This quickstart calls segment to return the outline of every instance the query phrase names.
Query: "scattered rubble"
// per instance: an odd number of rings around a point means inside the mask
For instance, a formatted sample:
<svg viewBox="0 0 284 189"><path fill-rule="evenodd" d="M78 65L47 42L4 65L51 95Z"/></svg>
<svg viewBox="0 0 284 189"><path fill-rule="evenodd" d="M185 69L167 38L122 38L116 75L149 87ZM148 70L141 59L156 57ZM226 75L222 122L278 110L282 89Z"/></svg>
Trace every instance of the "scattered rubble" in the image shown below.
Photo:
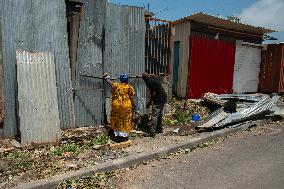
<svg viewBox="0 0 284 189"><path fill-rule="evenodd" d="M210 103L220 106L220 108L215 111L197 125L198 128L217 128L224 127L230 125L234 125L240 123L240 122L258 118L258 116L264 117L264 115L269 115L275 111L276 104L280 96L275 95L271 97L267 95L259 94L250 95L248 94L228 94L218 95L210 93L204 95L204 100Z"/></svg>
<svg viewBox="0 0 284 189"><path fill-rule="evenodd" d="M192 115L194 114L198 114L200 116L201 120L208 116L211 110L207 107L202 105L202 101L198 100L179 100L173 99L173 101L171 104L171 110L167 112L165 112L163 122L164 120L164 125L170 126L177 125L189 125L193 123L192 119Z"/></svg>
<svg viewBox="0 0 284 189"><path fill-rule="evenodd" d="M178 133L180 129L178 128L174 130L173 129L173 133Z"/></svg>
<svg viewBox="0 0 284 189"><path fill-rule="evenodd" d="M13 146L13 147L17 148L21 148L21 144L19 142L14 139L13 139L10 141Z"/></svg>
<svg viewBox="0 0 284 189"><path fill-rule="evenodd" d="M81 168L119 158L127 156L129 154L122 150L113 150L109 149L110 140L106 133L106 129L101 126L96 127L79 128L62 132L62 143L58 146L44 146L28 149L17 148L18 146L14 139L7 139L0 141L0 188L8 188L29 180L37 180L73 170L77 170Z"/></svg>

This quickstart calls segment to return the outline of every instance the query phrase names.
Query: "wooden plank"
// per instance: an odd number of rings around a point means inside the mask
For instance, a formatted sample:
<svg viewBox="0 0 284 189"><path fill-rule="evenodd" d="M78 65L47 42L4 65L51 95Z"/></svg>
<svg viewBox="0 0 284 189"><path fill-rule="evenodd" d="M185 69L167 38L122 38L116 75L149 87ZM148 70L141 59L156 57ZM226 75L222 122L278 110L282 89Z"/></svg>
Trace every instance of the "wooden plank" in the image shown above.
<svg viewBox="0 0 284 189"><path fill-rule="evenodd" d="M115 150L128 147L132 145L134 143L130 140L129 140L125 142L116 143L108 145L110 146L108 147L112 150Z"/></svg>

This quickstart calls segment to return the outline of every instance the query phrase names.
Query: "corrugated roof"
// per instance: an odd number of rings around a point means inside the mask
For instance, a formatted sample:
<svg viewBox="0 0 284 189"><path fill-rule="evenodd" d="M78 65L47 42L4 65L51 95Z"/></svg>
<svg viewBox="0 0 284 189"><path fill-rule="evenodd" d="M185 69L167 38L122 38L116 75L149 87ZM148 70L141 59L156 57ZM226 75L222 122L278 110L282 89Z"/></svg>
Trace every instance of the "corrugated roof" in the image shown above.
<svg viewBox="0 0 284 189"><path fill-rule="evenodd" d="M201 23L226 29L230 29L239 31L243 31L251 33L264 35L265 34L269 33L276 32L276 30L264 28L265 27L254 26L242 23L239 23L231 21L227 19L221 18L214 16L210 15L200 12L201 13L197 13L190 16L185 17L175 21L174 24L176 24L187 21L193 21Z"/></svg>

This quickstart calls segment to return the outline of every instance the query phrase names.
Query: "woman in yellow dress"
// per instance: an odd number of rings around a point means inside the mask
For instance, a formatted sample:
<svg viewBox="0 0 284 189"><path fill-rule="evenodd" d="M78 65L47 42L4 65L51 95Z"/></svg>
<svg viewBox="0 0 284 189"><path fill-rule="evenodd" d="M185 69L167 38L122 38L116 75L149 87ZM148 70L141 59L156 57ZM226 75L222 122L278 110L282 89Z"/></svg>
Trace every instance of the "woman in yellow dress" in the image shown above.
<svg viewBox="0 0 284 189"><path fill-rule="evenodd" d="M110 126L111 128L114 132L115 137L118 142L127 141L129 137L129 133L132 129L133 110L135 109L135 104L133 98L135 94L135 92L133 88L128 82L129 78L127 74L121 74L119 79L121 83L116 82L112 82L107 74L105 74L105 80L111 85L112 89L112 98L111 109Z"/></svg>

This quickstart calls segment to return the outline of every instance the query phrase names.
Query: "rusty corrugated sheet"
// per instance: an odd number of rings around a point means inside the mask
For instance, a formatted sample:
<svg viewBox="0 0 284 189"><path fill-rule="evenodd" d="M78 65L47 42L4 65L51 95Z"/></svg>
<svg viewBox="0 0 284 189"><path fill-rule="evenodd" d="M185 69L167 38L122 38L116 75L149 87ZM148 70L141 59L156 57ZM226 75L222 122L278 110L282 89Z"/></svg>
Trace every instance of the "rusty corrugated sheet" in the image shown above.
<svg viewBox="0 0 284 189"><path fill-rule="evenodd" d="M80 75L84 74L94 76L99 76L103 75L103 54L104 38L105 22L106 8L107 0L83 0L83 14L81 19L79 35L79 40L77 58L76 76L75 93L75 106L76 122L76 126L88 126L100 124L104 124L104 95L103 80L101 79L87 78Z"/></svg>
<svg viewBox="0 0 284 189"><path fill-rule="evenodd" d="M49 143L59 143L61 136L59 115L58 104L55 69L54 56L52 52L29 52L20 50L16 52L17 64L18 99L19 103L19 111L21 138L22 145L42 144Z"/></svg>
<svg viewBox="0 0 284 189"><path fill-rule="evenodd" d="M0 15L3 19L3 58L4 80L4 86L6 105L6 116L4 126L5 135L8 137L14 137L17 133L17 105L16 101L17 97L16 72L16 49L22 49L30 51L54 51L56 70L56 79L58 87L57 93L58 97L59 112L61 123L61 128L69 128L74 126L74 110L72 98L72 92L68 51L66 13L65 0L0 0Z"/></svg>
<svg viewBox="0 0 284 189"><path fill-rule="evenodd" d="M284 92L284 44L270 44L267 46L267 50L263 50L262 53L260 72L259 79L259 92L266 92L270 93L274 92L277 93Z"/></svg>
<svg viewBox="0 0 284 189"><path fill-rule="evenodd" d="M143 73L145 70L145 32L146 26L144 17L145 11L143 8L117 5L112 4L108 4L106 18L105 41L104 64L104 72L108 73L113 77L118 78L121 73L127 73L131 76ZM130 79L130 83L134 88L137 94L138 109L141 113L145 113L146 95L146 87L143 80L134 78L136 79ZM110 112L110 96L111 98L110 88L108 87L106 91L106 95L107 99L106 104L107 112Z"/></svg>
<svg viewBox="0 0 284 189"><path fill-rule="evenodd" d="M190 67L188 95L187 98L198 98L207 92L211 92L219 94L224 93L232 93L233 75L235 56L235 44L226 42L219 40L212 39L191 35L189 39L189 45L191 48Z"/></svg>

